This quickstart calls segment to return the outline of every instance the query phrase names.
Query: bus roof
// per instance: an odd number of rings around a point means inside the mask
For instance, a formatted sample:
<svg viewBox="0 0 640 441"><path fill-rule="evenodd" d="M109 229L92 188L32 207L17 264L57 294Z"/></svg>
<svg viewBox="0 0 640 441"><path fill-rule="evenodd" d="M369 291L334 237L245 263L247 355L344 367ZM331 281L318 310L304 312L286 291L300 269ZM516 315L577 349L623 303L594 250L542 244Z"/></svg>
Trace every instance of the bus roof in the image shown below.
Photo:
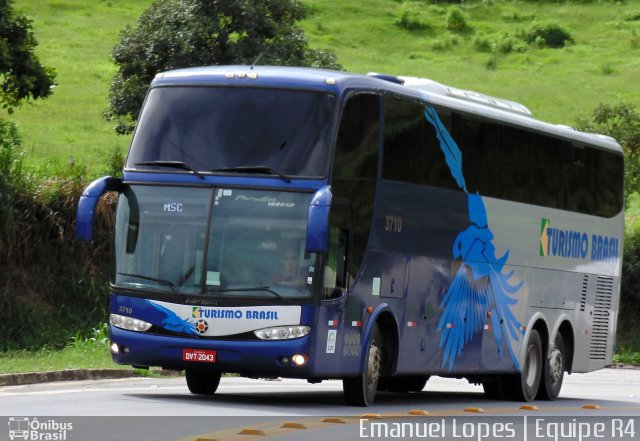
<svg viewBox="0 0 640 441"><path fill-rule="evenodd" d="M364 75L345 72L311 68L274 66L212 66L181 69L159 73L152 82L151 87L176 85L247 86L317 89L341 95L345 92L355 89L364 89L389 92L428 101L433 104L495 120L576 142L622 152L621 146L612 138L606 135L581 132L569 126L552 124L534 118L529 110L522 104L472 91L455 88L425 78L385 75L374 73Z"/></svg>

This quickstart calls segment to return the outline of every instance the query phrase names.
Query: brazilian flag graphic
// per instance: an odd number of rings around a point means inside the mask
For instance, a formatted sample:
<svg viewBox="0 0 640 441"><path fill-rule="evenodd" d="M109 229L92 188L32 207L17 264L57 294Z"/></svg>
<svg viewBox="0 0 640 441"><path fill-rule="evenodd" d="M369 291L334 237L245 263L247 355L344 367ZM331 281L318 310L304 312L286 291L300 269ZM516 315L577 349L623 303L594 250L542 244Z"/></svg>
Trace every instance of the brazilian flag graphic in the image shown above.
<svg viewBox="0 0 640 441"><path fill-rule="evenodd" d="M547 233L549 226L550 228L550 223L549 219L541 218L541 224L540 247L540 256L544 257L547 256L549 248L549 237Z"/></svg>

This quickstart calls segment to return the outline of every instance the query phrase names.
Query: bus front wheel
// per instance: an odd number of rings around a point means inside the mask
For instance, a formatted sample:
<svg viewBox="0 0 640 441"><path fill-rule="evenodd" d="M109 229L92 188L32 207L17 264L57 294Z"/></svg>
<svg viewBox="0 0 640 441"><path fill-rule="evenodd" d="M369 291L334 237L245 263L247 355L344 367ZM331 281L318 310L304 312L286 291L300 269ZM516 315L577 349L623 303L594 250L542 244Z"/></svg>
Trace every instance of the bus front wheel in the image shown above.
<svg viewBox="0 0 640 441"><path fill-rule="evenodd" d="M203 395L213 395L217 390L221 377L221 373L201 371L187 369L185 373L186 375L186 381L189 391L194 394Z"/></svg>
<svg viewBox="0 0 640 441"><path fill-rule="evenodd" d="M368 342L366 347L364 368L362 374L356 377L343 378L343 387L345 399L348 405L359 406L364 407L372 405L374 401L382 369L383 352L382 337L377 325L374 325Z"/></svg>
<svg viewBox="0 0 640 441"><path fill-rule="evenodd" d="M513 399L520 401L532 401L536 396L540 386L543 368L543 356L541 339L537 330L532 330L529 336L525 357L523 371L519 374L512 377L512 382L510 390Z"/></svg>
<svg viewBox="0 0 640 441"><path fill-rule="evenodd" d="M554 401L558 398L562 385L563 381L565 366L564 356L565 352L564 341L561 334L559 332L555 339L554 345L548 358L544 359L544 364L542 380L538 394L538 398Z"/></svg>

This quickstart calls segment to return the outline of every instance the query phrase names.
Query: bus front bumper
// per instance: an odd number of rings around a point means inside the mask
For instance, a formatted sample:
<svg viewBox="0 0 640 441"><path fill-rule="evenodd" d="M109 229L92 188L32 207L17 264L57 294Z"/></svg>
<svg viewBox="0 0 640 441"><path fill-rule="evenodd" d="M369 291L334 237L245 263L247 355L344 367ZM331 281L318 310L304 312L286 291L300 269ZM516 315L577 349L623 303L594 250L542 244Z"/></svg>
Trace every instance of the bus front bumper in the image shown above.
<svg viewBox="0 0 640 441"><path fill-rule="evenodd" d="M312 362L309 358L310 352L310 335L298 339L266 341L258 340L247 341L202 339L187 338L129 331L110 326L111 349L113 361L119 364L147 367L156 366L166 369L177 370L192 369L234 373L246 376L266 377L275 376L294 378L313 378ZM206 354L213 354L207 362L185 360L185 349L188 352L207 351ZM299 365L294 362L295 355L303 356L305 362Z"/></svg>

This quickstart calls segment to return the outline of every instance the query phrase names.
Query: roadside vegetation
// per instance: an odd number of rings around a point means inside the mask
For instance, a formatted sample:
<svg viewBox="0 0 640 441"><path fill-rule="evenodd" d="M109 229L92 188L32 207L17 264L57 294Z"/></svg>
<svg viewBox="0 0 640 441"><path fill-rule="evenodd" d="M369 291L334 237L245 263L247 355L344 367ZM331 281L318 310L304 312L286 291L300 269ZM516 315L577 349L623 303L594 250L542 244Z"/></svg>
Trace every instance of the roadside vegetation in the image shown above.
<svg viewBox="0 0 640 441"><path fill-rule="evenodd" d="M0 369L33 370L41 366L112 367L107 346L96 333L96 324L107 320L110 239L115 202L112 197L101 201L94 244L83 244L74 240L75 207L81 191L91 179L104 174L118 175L131 135L116 135L117 115L125 115L125 124L136 119L135 110L112 111L113 120L104 119L122 65L113 62L114 49L126 35L134 39L137 20L153 2L149 0L97 0L92 2L20 0L13 5L17 12L29 17L39 44L34 51L43 65L56 69L46 71L55 84L50 97L24 105L12 105L12 114L1 115L0 144ZM604 0L559 2L504 0L458 2L382 0L303 0L305 12L294 17L309 44L306 61L315 55L318 66L331 64L358 73L376 72L425 77L451 85L523 102L540 119L609 134L623 142L627 159L626 185L628 191L622 304L620 308L617 361L639 363L640 351L640 196L632 193L640 190L640 117L640 89L633 87L640 75L640 8L637 3ZM267 52L261 63L280 63L275 55ZM255 58L244 53L243 63ZM180 65L162 64L162 69Z"/></svg>
<svg viewBox="0 0 640 441"><path fill-rule="evenodd" d="M108 325L104 323L91 330L89 336L84 336L79 332L62 348L56 346L52 347L47 345L35 350L29 350L25 349L0 352L0 373L10 373L33 372L86 368L127 368L129 367L116 365L111 359L109 348Z"/></svg>

